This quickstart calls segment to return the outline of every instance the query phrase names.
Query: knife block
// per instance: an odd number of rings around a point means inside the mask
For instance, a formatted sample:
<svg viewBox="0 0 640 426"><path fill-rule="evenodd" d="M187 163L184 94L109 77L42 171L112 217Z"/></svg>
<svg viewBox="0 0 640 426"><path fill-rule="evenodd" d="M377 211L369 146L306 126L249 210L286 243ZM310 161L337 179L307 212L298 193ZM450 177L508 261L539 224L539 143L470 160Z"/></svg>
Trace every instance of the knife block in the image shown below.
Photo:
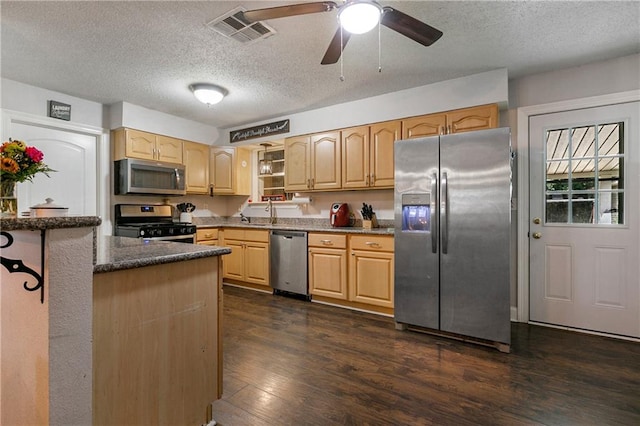
<svg viewBox="0 0 640 426"><path fill-rule="evenodd" d="M377 228L378 226L378 224L375 213L374 213L371 220L363 220L363 229L370 229Z"/></svg>

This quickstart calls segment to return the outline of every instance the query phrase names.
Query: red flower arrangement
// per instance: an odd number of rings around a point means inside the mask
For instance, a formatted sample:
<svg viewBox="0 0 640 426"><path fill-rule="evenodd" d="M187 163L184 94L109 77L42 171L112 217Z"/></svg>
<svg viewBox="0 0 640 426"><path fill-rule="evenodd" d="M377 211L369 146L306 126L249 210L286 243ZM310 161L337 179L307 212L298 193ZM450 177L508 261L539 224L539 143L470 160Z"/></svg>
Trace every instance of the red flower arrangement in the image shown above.
<svg viewBox="0 0 640 426"><path fill-rule="evenodd" d="M15 141L10 139L8 142L4 142L0 147L0 180L7 182L17 182L32 181L33 177L38 173L44 173L47 177L49 172L55 171L43 163L44 154L36 148L31 146L27 146L23 141Z"/></svg>

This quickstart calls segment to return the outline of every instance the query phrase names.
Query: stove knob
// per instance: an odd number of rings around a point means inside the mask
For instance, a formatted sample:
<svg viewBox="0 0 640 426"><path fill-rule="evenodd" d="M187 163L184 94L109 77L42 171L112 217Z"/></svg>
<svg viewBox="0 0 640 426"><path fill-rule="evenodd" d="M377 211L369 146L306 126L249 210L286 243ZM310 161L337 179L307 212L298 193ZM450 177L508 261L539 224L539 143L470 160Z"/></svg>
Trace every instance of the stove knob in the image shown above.
<svg viewBox="0 0 640 426"><path fill-rule="evenodd" d="M157 236L157 237L161 236L161 231L160 229L156 229L152 231L153 236Z"/></svg>
<svg viewBox="0 0 640 426"><path fill-rule="evenodd" d="M144 237L145 236L145 232L144 230L140 230L140 233L139 233L141 237Z"/></svg>
<svg viewBox="0 0 640 426"><path fill-rule="evenodd" d="M182 227L180 230L180 233L183 235L187 233L187 229L186 227Z"/></svg>
<svg viewBox="0 0 640 426"><path fill-rule="evenodd" d="M169 235L174 235L176 229L174 228L168 228L168 230L167 230Z"/></svg>

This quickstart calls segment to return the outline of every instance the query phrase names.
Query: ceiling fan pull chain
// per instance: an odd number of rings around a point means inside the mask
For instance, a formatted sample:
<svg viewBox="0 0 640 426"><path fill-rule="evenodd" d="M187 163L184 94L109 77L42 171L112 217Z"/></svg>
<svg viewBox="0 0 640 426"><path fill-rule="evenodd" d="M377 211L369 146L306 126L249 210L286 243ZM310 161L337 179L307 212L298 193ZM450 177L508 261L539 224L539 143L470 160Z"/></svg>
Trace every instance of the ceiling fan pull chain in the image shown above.
<svg viewBox="0 0 640 426"><path fill-rule="evenodd" d="M340 77L340 81L343 82L345 81L343 70L343 58L344 54L343 47L344 47L343 40L343 29L341 25L340 28Z"/></svg>
<svg viewBox="0 0 640 426"><path fill-rule="evenodd" d="M381 39L380 20L378 23L378 46L379 50L378 55L378 71L380 74L382 70L381 63Z"/></svg>

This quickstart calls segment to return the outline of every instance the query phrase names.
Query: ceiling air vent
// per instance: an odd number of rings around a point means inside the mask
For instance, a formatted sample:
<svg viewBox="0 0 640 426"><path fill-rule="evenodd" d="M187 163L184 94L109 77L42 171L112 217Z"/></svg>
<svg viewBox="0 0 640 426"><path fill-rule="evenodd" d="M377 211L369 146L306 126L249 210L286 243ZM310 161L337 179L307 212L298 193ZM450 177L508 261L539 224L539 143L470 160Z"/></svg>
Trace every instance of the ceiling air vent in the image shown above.
<svg viewBox="0 0 640 426"><path fill-rule="evenodd" d="M251 23L243 16L243 12L247 10L241 6L234 9L208 23L207 26L227 37L238 41L242 43L249 43L264 39L276 33L274 29L262 22Z"/></svg>

